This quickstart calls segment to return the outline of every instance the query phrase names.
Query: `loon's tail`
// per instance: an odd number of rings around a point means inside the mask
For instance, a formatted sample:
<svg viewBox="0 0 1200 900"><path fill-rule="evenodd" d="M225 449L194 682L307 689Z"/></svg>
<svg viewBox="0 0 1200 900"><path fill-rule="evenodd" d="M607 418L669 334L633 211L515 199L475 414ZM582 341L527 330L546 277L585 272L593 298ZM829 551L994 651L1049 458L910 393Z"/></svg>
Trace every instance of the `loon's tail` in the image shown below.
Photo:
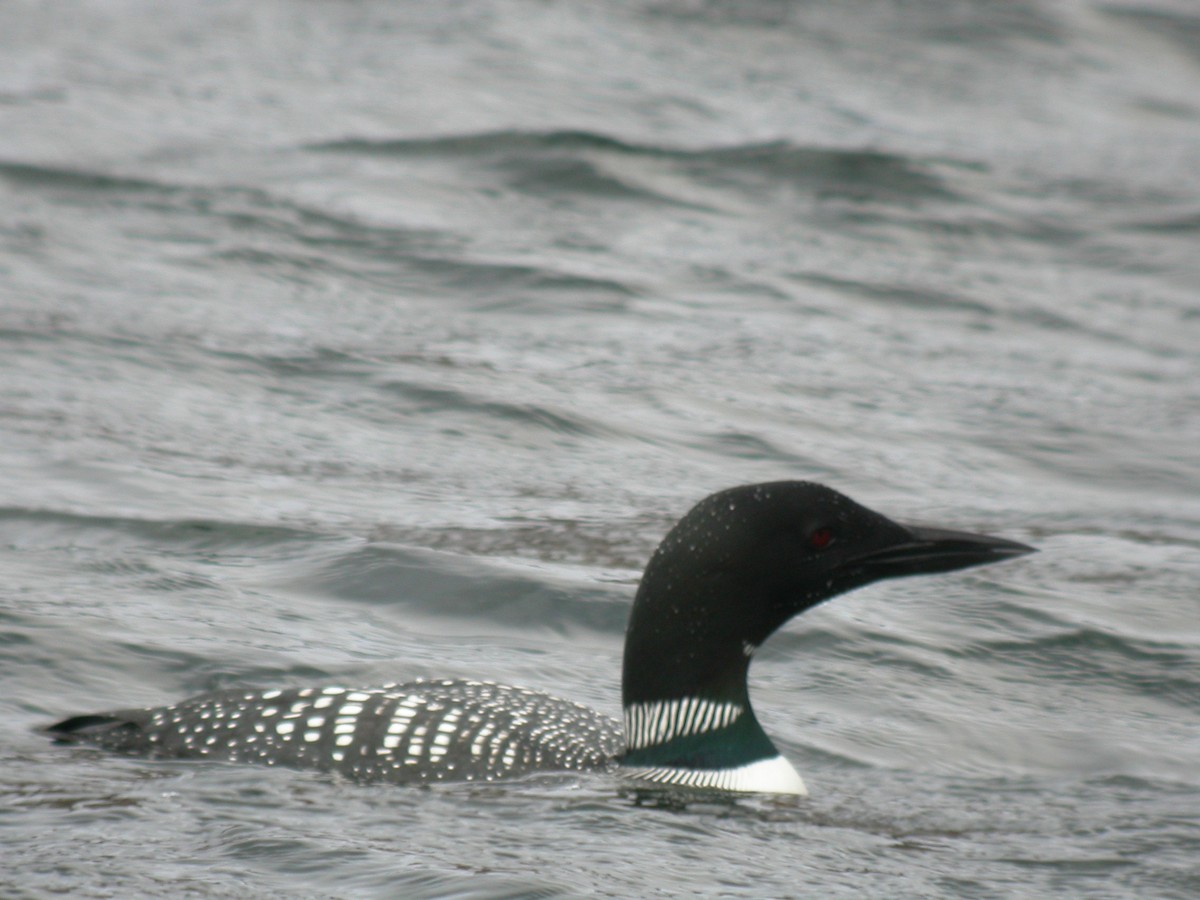
<svg viewBox="0 0 1200 900"><path fill-rule="evenodd" d="M143 730L149 719L148 710L123 710L109 713L80 715L68 718L39 730L59 744L89 744L116 751L131 750L144 742Z"/></svg>

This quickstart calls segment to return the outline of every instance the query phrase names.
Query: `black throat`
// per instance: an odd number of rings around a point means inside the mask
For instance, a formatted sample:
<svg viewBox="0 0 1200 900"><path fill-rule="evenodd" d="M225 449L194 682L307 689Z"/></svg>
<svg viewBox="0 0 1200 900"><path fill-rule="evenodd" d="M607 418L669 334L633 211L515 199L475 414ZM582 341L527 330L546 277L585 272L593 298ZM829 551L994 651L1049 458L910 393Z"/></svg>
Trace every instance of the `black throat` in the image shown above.
<svg viewBox="0 0 1200 900"><path fill-rule="evenodd" d="M759 565L761 504L752 497L729 491L709 497L690 512L666 536L648 563L631 611L626 636L622 686L627 746L625 765L651 765L687 768L732 768L777 755L777 751L757 721L748 695L747 676L753 652L780 624L799 611L795 592L779 578L780 566Z"/></svg>
<svg viewBox="0 0 1200 900"><path fill-rule="evenodd" d="M805 482L776 482L734 488L711 495L688 512L666 536L649 561L631 611L626 636L622 688L627 748L625 764L708 768L740 766L778 755L753 714L746 684L752 653L785 621L831 597L880 579L955 570L1024 555L1033 549L1017 542L954 531L901 525L824 486Z"/></svg>

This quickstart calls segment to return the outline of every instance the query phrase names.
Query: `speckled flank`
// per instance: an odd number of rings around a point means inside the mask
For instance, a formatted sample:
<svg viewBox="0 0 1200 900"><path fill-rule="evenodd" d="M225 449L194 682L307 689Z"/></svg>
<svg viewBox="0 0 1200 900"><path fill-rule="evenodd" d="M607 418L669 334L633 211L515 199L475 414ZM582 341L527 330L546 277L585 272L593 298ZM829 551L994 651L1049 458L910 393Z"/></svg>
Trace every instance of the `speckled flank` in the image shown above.
<svg viewBox="0 0 1200 900"><path fill-rule="evenodd" d="M586 770L607 767L622 750L620 723L584 706L536 691L476 681L417 681L361 690L333 687L206 694L173 706L113 714L101 728L82 729L77 738L115 751L166 758L200 758L306 767L338 772L362 780L407 783L446 780L491 780L541 770Z"/></svg>

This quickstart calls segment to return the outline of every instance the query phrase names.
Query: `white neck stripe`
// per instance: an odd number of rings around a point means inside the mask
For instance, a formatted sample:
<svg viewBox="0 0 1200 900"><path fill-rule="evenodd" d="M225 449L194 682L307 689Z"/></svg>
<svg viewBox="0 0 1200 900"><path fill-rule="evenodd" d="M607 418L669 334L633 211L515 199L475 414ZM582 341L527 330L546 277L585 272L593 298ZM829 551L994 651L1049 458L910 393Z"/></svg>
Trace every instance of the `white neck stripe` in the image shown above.
<svg viewBox="0 0 1200 900"><path fill-rule="evenodd" d="M627 749L636 750L666 742L675 738L715 730L730 725L744 713L744 707L735 703L711 701L693 697L664 701L657 701L628 705L623 712Z"/></svg>

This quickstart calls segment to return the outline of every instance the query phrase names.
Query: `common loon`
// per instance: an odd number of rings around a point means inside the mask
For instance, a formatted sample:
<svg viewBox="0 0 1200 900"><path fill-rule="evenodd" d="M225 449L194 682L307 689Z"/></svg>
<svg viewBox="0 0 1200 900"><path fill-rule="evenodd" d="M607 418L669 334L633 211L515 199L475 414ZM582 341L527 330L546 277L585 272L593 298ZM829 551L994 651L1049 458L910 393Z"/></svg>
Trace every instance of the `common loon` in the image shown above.
<svg viewBox="0 0 1200 900"><path fill-rule="evenodd" d="M804 795L805 784L758 724L748 696L747 673L754 651L787 620L837 594L889 577L950 571L1021 556L1035 549L1013 541L954 531L898 524L817 483L787 481L734 487L704 498L671 529L650 559L634 599L626 635L622 682L624 722L543 692L485 682L458 680L417 681L356 690L338 686L208 693L170 706L75 716L44 729L59 742L88 744L137 756L244 761L336 771L361 780L406 783L489 781L538 771L611 769L636 783L722 791Z"/></svg>

